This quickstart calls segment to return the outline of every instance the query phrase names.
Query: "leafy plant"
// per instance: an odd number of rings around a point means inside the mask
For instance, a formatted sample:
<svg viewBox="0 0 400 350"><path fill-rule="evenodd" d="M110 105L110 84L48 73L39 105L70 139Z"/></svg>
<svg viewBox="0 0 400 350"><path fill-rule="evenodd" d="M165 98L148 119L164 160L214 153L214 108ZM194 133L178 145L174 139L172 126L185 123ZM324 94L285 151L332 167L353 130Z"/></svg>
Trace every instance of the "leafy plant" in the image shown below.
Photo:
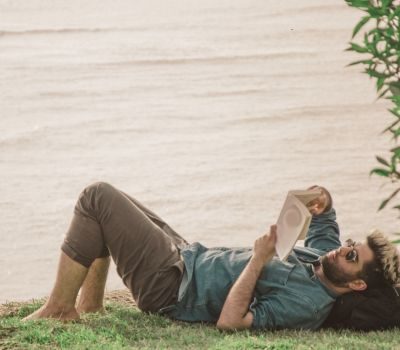
<svg viewBox="0 0 400 350"><path fill-rule="evenodd" d="M365 14L354 28L352 35L352 41L348 50L356 52L366 56L363 60L359 60L351 63L350 65L363 65L365 69L364 72L372 78L376 80L376 87L379 98L386 98L392 101L393 107L389 110L394 117L393 122L382 132L391 134L395 147L391 148L389 158L385 158L380 156L376 156L379 166L372 169L370 173L388 178L393 183L398 183L400 179L399 162L400 164L400 147L398 144L398 139L400 135L400 31L399 27L400 23L400 0L345 0L349 6L362 10ZM378 210L385 208L390 201L397 196L400 191L400 185L393 193L381 202ZM360 30L367 27L369 28L364 31L362 38ZM400 211L400 204L393 207ZM358 37L359 41L355 42Z"/></svg>

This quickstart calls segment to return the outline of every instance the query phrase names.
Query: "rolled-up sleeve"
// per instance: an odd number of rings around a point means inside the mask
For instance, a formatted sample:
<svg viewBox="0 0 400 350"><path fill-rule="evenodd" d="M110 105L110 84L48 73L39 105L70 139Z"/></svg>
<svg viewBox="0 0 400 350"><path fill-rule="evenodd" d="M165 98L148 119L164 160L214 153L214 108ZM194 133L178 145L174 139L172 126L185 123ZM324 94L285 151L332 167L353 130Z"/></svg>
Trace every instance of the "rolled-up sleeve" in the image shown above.
<svg viewBox="0 0 400 350"><path fill-rule="evenodd" d="M249 308L253 315L253 320L252 327L257 329L264 328L275 328L276 323L276 319L277 313L273 309L271 304L268 300L260 301L255 297Z"/></svg>
<svg viewBox="0 0 400 350"><path fill-rule="evenodd" d="M339 227L336 221L336 213L333 208L328 211L319 215L313 216L312 219L307 236L304 243L305 247L313 248L328 252L341 246L339 235L340 236Z"/></svg>
<svg viewBox="0 0 400 350"><path fill-rule="evenodd" d="M273 294L269 294L268 296L260 298L261 299L254 298L249 308L253 315L253 319L252 328L259 329L281 329L285 328L294 329L316 329L319 325L319 315L317 307L312 303L311 299L297 298L294 300L293 296L288 296Z"/></svg>

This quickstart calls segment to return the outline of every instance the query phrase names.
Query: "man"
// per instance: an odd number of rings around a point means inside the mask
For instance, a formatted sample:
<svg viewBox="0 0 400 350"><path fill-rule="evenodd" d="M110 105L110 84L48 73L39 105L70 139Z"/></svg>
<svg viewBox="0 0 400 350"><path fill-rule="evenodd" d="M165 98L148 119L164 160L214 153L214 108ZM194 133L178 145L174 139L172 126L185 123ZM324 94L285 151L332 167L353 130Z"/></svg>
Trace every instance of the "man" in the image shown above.
<svg viewBox="0 0 400 350"><path fill-rule="evenodd" d="M395 249L379 232L369 236L366 243L340 247L339 231L329 193L321 187L321 196L308 205L313 218L305 243L305 248L296 248L284 263L275 257L276 226L271 226L270 232L257 239L253 248L216 248L208 249L199 243L189 244L166 224L163 220L126 194L105 183L96 183L86 188L81 194L75 207L74 216L64 241L55 285L47 302L38 310L25 319L50 318L69 320L79 318L79 313L101 311L103 307L103 298L110 253L116 264L117 271L132 294L139 308L144 311L159 312L177 320L214 322L221 329L266 328L270 329L287 328L315 329L320 326L328 314L336 297L347 292L365 290L369 284L394 283L399 277L398 257ZM78 292L81 288L80 299L75 307Z"/></svg>

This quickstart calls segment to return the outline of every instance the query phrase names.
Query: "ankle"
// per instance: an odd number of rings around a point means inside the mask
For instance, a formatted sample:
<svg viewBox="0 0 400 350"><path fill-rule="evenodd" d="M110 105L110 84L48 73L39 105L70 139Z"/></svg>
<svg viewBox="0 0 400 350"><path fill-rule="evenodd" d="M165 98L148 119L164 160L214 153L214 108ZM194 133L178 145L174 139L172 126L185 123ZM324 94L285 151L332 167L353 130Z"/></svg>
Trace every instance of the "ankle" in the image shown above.
<svg viewBox="0 0 400 350"><path fill-rule="evenodd" d="M103 303L97 303L89 302L91 303L80 302L76 307L78 313L86 313L93 312L104 311L104 308Z"/></svg>
<svg viewBox="0 0 400 350"><path fill-rule="evenodd" d="M57 300L50 297L44 305L43 307L47 309L63 312L69 312L73 310L75 310L75 304L67 301Z"/></svg>

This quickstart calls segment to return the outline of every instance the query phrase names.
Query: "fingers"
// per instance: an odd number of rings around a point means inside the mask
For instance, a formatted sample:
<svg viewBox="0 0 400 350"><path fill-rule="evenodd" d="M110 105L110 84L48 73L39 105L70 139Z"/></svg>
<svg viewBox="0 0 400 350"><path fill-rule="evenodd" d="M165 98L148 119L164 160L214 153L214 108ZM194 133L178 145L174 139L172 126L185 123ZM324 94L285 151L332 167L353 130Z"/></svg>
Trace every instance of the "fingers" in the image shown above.
<svg viewBox="0 0 400 350"><path fill-rule="evenodd" d="M277 233L277 225L272 225L271 224L269 233L266 233L257 239L257 241L276 241Z"/></svg>
<svg viewBox="0 0 400 350"><path fill-rule="evenodd" d="M322 213L325 209L327 206L328 200L326 195L322 188L318 186L312 186L312 188L318 188L321 192L321 193L318 198L316 198L307 203L306 206L310 213L314 215L318 215Z"/></svg>
<svg viewBox="0 0 400 350"><path fill-rule="evenodd" d="M317 213L318 209L320 209L319 204L317 203L311 205L307 205L307 209L311 212L310 213L314 214Z"/></svg>
<svg viewBox="0 0 400 350"><path fill-rule="evenodd" d="M275 246L277 239L277 225L271 225L270 228L270 232L263 235L257 239L256 240L255 244L261 246L265 247L263 248L270 247L275 247Z"/></svg>
<svg viewBox="0 0 400 350"><path fill-rule="evenodd" d="M275 252L275 247L277 239L277 226L275 225L270 226L270 231L257 239L254 244L253 256L260 259L264 263L270 260L274 256Z"/></svg>

